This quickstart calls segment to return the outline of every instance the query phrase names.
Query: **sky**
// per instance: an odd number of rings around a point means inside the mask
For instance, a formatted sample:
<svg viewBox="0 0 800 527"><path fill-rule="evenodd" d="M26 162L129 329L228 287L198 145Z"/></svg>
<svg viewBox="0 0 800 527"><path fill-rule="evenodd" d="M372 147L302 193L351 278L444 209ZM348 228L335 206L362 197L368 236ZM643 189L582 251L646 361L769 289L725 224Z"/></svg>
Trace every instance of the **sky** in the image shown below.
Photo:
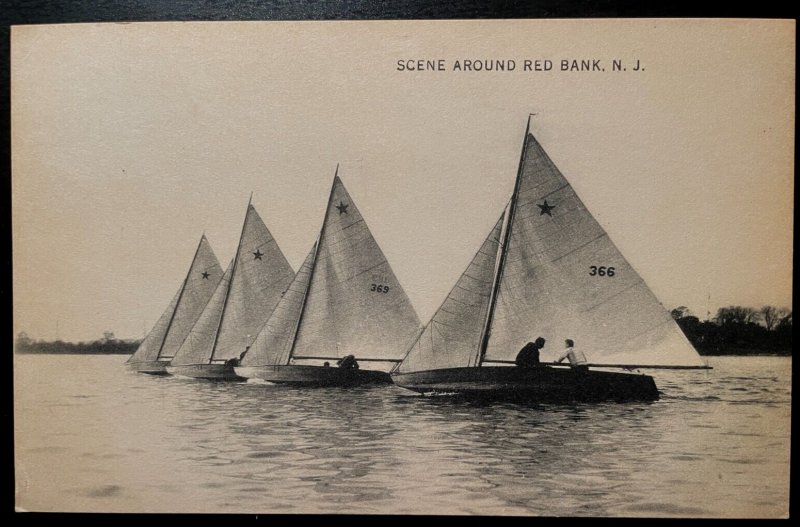
<svg viewBox="0 0 800 527"><path fill-rule="evenodd" d="M249 196L296 271L318 234L335 167L424 323L435 312L499 216L512 191L528 114L532 132L624 255L668 309L684 305L701 318L726 305L792 305L795 30L794 21L638 20L135 23L12 27L12 213L15 329L41 339L94 340L110 329L120 338L140 338L152 326L181 284L203 231L224 268L234 255ZM399 71L397 61L443 60L444 71ZM463 71L464 60L505 60L507 71ZM561 60L597 60L601 71L561 71ZM551 60L550 71L524 71L524 60ZM616 58L627 70L611 71Z"/></svg>

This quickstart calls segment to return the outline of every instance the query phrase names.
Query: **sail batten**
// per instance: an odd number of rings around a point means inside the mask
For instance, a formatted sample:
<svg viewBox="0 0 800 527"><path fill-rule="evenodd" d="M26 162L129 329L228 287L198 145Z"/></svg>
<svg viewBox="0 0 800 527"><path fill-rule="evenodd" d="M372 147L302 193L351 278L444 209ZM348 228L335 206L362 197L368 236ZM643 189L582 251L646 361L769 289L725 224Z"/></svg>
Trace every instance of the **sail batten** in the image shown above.
<svg viewBox="0 0 800 527"><path fill-rule="evenodd" d="M180 346L194 323L196 322L210 298L222 276L222 269L207 239L203 233L193 256L192 262L181 286L162 315L129 361L134 362L151 361L171 358Z"/></svg>

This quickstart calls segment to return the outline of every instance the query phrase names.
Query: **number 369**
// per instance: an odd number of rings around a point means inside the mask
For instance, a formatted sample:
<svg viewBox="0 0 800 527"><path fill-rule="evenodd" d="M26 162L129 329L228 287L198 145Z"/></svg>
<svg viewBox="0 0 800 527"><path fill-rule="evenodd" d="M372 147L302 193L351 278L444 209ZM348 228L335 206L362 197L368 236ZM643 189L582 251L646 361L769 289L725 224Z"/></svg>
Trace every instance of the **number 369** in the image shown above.
<svg viewBox="0 0 800 527"><path fill-rule="evenodd" d="M590 270L589 275L592 276L606 276L611 277L615 276L615 267L597 266L590 266Z"/></svg>

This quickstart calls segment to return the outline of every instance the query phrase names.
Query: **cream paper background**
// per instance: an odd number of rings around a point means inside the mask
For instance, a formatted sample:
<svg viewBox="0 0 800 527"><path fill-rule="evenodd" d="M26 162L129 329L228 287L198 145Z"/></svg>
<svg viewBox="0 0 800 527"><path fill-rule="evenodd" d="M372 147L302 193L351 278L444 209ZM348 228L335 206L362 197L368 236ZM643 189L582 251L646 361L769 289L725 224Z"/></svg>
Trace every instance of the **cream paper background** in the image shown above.
<svg viewBox="0 0 800 527"><path fill-rule="evenodd" d="M295 271L300 265L319 230L335 166L424 324L452 287L495 222L512 191L526 119L533 112L532 132L624 255L666 307L687 306L702 319L726 304L791 306L794 175L795 21L753 20L577 20L76 24L11 28L12 187L14 330L40 339L93 340L109 329L122 338L139 338L154 324L181 280L203 230L221 262L229 262L235 251L248 194ZM397 59L445 60L514 59L516 72L397 71ZM561 59L600 59L605 72L559 72ZM521 72L524 59L553 60L553 72ZM26 417L26 430L48 430L48 412ZM71 473L48 474L47 467L21 467L24 482L28 468L53 481L69 481ZM622 60L630 71L610 72L611 59ZM67 496L53 496L55 502L80 507ZM35 442L36 435L15 438L19 444ZM26 386L16 378L17 399ZM630 72L637 59L645 69Z"/></svg>

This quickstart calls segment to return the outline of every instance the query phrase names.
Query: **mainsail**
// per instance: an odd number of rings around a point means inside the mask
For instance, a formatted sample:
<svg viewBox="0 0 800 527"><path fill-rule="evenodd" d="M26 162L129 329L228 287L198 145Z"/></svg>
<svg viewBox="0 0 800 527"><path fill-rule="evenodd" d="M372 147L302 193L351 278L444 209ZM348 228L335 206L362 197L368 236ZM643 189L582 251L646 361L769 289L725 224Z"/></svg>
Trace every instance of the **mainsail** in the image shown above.
<svg viewBox="0 0 800 527"><path fill-rule="evenodd" d="M202 235L186 277L166 309L128 362L156 361L160 358L169 358L173 356L202 312L214 291L222 276L222 269L206 237Z"/></svg>
<svg viewBox="0 0 800 527"><path fill-rule="evenodd" d="M215 339L219 328L226 296L228 295L230 281L233 269L233 262L232 260L219 282L211 298L205 307L202 313L171 361L172 366L199 364L205 364L209 362L213 352Z"/></svg>
<svg viewBox="0 0 800 527"><path fill-rule="evenodd" d="M236 256L229 266L207 306L172 360L173 365L205 364L215 360L225 360L236 357L246 350L293 278L294 274L276 242L252 205L248 207Z"/></svg>
<svg viewBox="0 0 800 527"><path fill-rule="evenodd" d="M291 357L338 357L350 354L369 359L400 360L407 346L419 331L420 323L415 311L355 204L337 174L333 184L311 271L311 276L300 315L299 324L291 352Z"/></svg>
<svg viewBox="0 0 800 527"><path fill-rule="evenodd" d="M702 366L703 362L670 315L641 278L622 255L533 136L527 131L517 179L508 212L508 223L498 246L499 266L486 315L482 343L477 349L465 350L458 360L444 361L450 367L472 366L472 361L513 360L523 344L540 336L547 340L542 359L554 359L566 338L573 339L593 363L665 366ZM452 355L446 348L425 347L417 341L398 371L421 370L443 368L439 354Z"/></svg>
<svg viewBox="0 0 800 527"><path fill-rule="evenodd" d="M252 205L249 204L232 275L230 288L213 355L213 360L224 360L237 357L251 344L256 334L270 314L293 279L295 274L270 232Z"/></svg>

